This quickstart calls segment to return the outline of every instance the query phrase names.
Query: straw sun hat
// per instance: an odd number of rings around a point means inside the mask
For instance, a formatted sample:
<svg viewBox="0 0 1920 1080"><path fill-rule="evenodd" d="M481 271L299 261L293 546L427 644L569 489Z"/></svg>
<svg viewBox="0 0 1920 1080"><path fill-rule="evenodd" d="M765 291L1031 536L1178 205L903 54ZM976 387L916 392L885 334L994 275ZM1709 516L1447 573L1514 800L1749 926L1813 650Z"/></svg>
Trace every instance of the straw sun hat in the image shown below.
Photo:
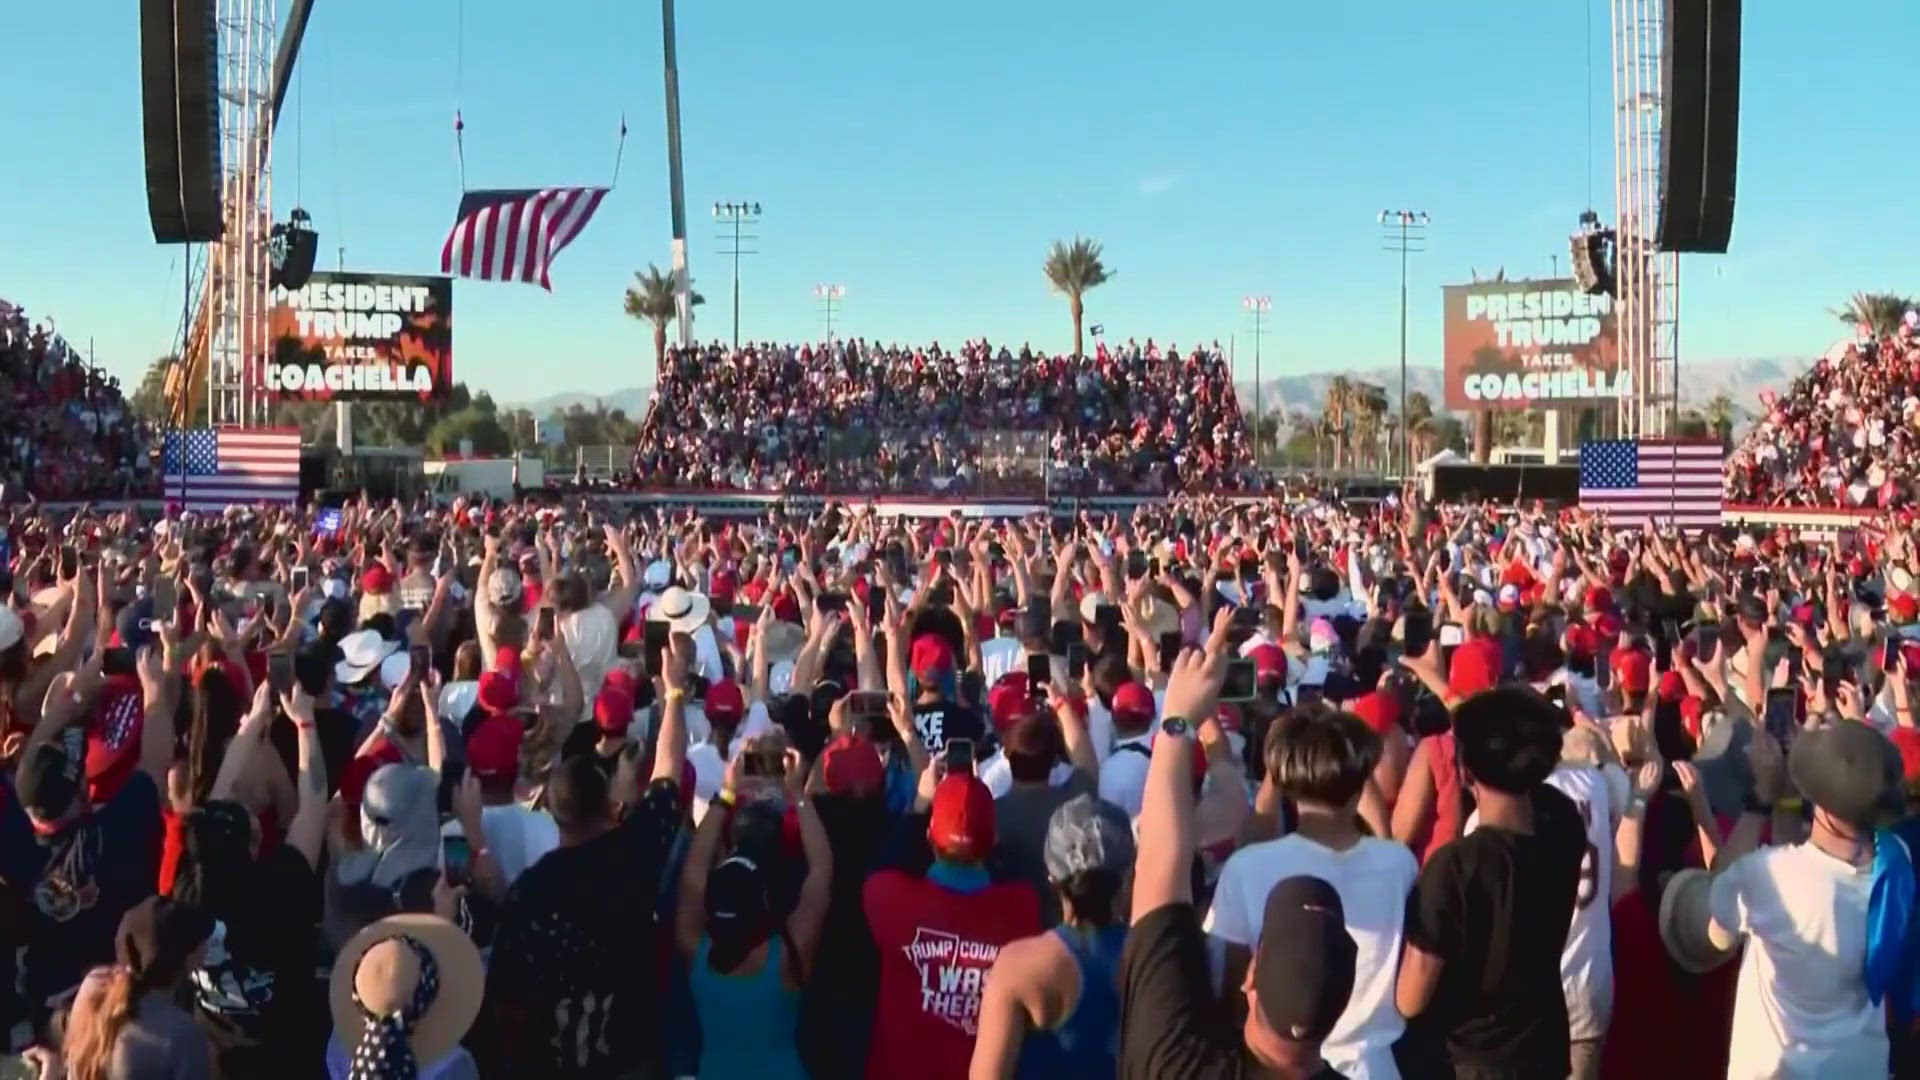
<svg viewBox="0 0 1920 1080"><path fill-rule="evenodd" d="M430 914L397 914L366 926L342 949L331 972L329 1003L337 1040L350 1054L378 1052L366 1038L372 1018L386 1017L424 1005L405 1038L417 1063L424 1068L452 1051L477 1018L484 986L484 969L480 953L466 933L445 919ZM416 993L428 957L437 988L429 996Z"/></svg>

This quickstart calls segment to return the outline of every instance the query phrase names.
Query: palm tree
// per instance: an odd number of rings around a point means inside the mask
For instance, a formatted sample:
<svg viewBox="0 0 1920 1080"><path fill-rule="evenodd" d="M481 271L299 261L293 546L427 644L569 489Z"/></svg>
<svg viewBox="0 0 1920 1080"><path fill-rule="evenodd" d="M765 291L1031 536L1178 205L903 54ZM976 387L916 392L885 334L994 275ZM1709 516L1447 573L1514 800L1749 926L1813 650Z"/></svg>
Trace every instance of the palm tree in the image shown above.
<svg viewBox="0 0 1920 1080"><path fill-rule="evenodd" d="M1730 442L1734 423L1738 410L1731 398L1724 394L1718 394L1707 403L1703 411L1713 435L1725 444Z"/></svg>
<svg viewBox="0 0 1920 1080"><path fill-rule="evenodd" d="M645 272L635 272L635 284L627 288L623 309L629 317L650 320L653 326L656 351L656 371L663 367L667 340L667 328L678 314L677 295L680 274L676 271L662 272L651 263ZM696 305L704 303L704 298L697 293L692 293L689 303Z"/></svg>
<svg viewBox="0 0 1920 1080"><path fill-rule="evenodd" d="M1067 296L1074 333L1074 353L1076 357L1083 355L1083 297L1085 292L1106 282L1114 273L1102 263L1102 248L1099 243L1077 237L1069 243L1056 241L1046 257L1043 268L1053 290Z"/></svg>
<svg viewBox="0 0 1920 1080"><path fill-rule="evenodd" d="M1403 431L1413 451L1409 455L1415 459L1406 463L1409 470L1432 453L1431 441L1435 431L1433 406L1430 398L1424 391L1412 391L1407 394Z"/></svg>
<svg viewBox="0 0 1920 1080"><path fill-rule="evenodd" d="M1332 437L1332 468L1339 471L1344 465L1347 442L1347 430L1352 417L1351 407L1354 400L1353 382L1342 374L1331 378L1327 389L1324 416Z"/></svg>
<svg viewBox="0 0 1920 1080"><path fill-rule="evenodd" d="M1371 460L1376 469L1382 462L1380 435L1387 420L1388 401L1384 388L1370 383L1360 382L1354 385L1355 444L1366 452L1356 456Z"/></svg>
<svg viewBox="0 0 1920 1080"><path fill-rule="evenodd" d="M1915 308L1915 300L1897 294L1856 292L1848 303L1832 312L1848 327L1866 326L1877 337L1891 336L1897 331L1906 312Z"/></svg>

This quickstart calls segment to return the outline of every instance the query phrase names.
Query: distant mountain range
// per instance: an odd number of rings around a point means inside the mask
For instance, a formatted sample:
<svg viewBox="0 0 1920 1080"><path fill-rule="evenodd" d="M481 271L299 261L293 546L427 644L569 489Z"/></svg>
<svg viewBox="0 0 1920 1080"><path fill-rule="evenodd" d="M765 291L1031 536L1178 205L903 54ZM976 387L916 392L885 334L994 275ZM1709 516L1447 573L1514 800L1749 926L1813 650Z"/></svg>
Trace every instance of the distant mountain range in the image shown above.
<svg viewBox="0 0 1920 1080"><path fill-rule="evenodd" d="M1765 390L1781 391L1813 362L1814 357L1765 357L1681 363L1682 401L1689 407L1701 407L1717 395L1726 394L1744 414L1757 411L1759 396ZM1263 410L1319 409L1330 383L1338 375L1387 387L1390 399L1397 398L1399 369L1390 367L1355 371L1326 371L1262 379L1260 404ZM597 394L570 390L516 405L542 418L577 404L592 409L597 399L637 420L643 415L652 390L650 386L624 388ZM1444 410L1441 369L1411 365L1408 370L1408 391L1426 393L1438 409ZM1245 381L1237 386L1243 401L1250 406L1254 399L1253 382Z"/></svg>

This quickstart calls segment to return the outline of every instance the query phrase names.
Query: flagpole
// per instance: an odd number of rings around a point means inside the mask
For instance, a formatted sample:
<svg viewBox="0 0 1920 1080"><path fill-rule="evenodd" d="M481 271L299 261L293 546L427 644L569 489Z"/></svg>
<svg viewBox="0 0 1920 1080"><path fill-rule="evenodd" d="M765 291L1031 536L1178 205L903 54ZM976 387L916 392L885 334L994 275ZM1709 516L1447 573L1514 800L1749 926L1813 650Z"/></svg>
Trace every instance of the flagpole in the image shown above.
<svg viewBox="0 0 1920 1080"><path fill-rule="evenodd" d="M683 180L674 0L662 0L663 65L664 73L667 150L669 173L672 265L675 276L676 317L679 325L681 346L690 348L694 342L692 300L687 245L684 188Z"/></svg>

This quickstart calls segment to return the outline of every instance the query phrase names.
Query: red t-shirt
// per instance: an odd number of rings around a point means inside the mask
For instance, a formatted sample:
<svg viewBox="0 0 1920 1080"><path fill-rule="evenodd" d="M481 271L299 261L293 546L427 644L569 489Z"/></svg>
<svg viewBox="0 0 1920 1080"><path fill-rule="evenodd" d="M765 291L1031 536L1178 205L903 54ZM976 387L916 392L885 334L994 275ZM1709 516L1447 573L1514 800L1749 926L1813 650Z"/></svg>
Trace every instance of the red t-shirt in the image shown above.
<svg viewBox="0 0 1920 1080"><path fill-rule="evenodd" d="M880 983L866 1076L871 1080L910 1075L927 1080L963 1080L968 1074L986 979L1002 945L1041 932L1039 901L1031 886L1024 883L995 884L973 894L960 893L898 870L883 870L870 876L863 887L863 904L880 956Z"/></svg>
<svg viewBox="0 0 1920 1080"><path fill-rule="evenodd" d="M1903 776L1910 786L1920 780L1920 729L1898 725L1889 732L1890 738L1900 753L1903 767Z"/></svg>
<svg viewBox="0 0 1920 1080"><path fill-rule="evenodd" d="M1649 1076L1717 1077L1726 1075L1739 964L1738 957L1703 975L1690 975L1671 961L1659 936L1657 915L1637 889L1611 906L1614 976L1613 1013L1602 1051L1602 1080L1637 1080Z"/></svg>

